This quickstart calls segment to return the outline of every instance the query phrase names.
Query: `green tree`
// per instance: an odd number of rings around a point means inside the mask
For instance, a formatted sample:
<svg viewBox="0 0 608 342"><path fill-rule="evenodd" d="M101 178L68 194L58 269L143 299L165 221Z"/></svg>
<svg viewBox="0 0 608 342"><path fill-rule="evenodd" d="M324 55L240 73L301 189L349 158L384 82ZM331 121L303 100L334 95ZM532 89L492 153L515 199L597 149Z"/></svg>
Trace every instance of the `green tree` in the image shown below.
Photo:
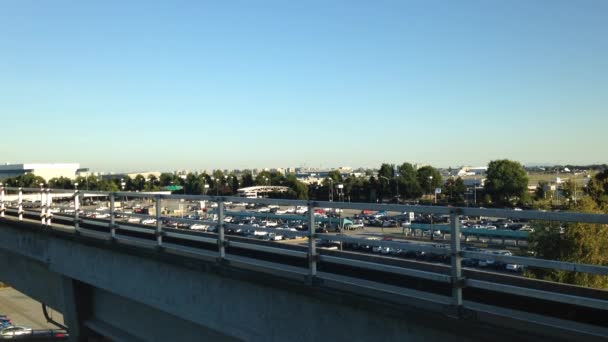
<svg viewBox="0 0 608 342"><path fill-rule="evenodd" d="M494 205L506 205L511 206L517 203L521 203L525 200L527 193L528 178L525 170L519 162L504 159L489 162L484 189L486 194L490 196L491 200Z"/></svg>
<svg viewBox="0 0 608 342"><path fill-rule="evenodd" d="M424 193L429 194L433 194L435 189L441 187L443 184L443 179L441 175L438 170L430 166L425 166L417 169L417 178L418 182Z"/></svg>
<svg viewBox="0 0 608 342"><path fill-rule="evenodd" d="M145 177L143 175L139 174L135 176L135 177L133 180L133 186L135 190L139 191L143 191L145 187L146 181Z"/></svg>
<svg viewBox="0 0 608 342"><path fill-rule="evenodd" d="M186 194L194 194L196 195L201 194L200 178L198 177L194 174L190 172L186 176L185 180L184 181L184 190Z"/></svg>
<svg viewBox="0 0 608 342"><path fill-rule="evenodd" d="M464 196L466 191L466 187L462 178L459 177L455 179L453 178L449 178L444 185L444 189L443 193L447 196L449 202L455 204L460 204L464 203Z"/></svg>
<svg viewBox="0 0 608 342"><path fill-rule="evenodd" d="M584 191L599 205L604 205L608 204L608 169L606 169L598 173L590 179Z"/></svg>
<svg viewBox="0 0 608 342"><path fill-rule="evenodd" d="M35 175L31 173L26 173L28 174L21 175L14 177L5 179L4 182L6 186L11 187L38 188L42 184L46 185L46 182L44 178Z"/></svg>
<svg viewBox="0 0 608 342"><path fill-rule="evenodd" d="M562 193L564 197L570 200L573 198L576 187L575 182L571 179L569 179L563 183L562 184L560 188Z"/></svg>
<svg viewBox="0 0 608 342"><path fill-rule="evenodd" d="M49 180L49 187L59 189L73 189L74 187L71 179L70 179L66 177L57 177Z"/></svg>
<svg viewBox="0 0 608 342"><path fill-rule="evenodd" d="M417 174L415 169L412 164L408 163L404 163L398 167L398 178L397 176L399 194L402 198L407 199L413 199L418 198L423 195L423 191L418 181Z"/></svg>
<svg viewBox="0 0 608 342"><path fill-rule="evenodd" d="M394 188L394 184L393 180L394 178L394 165L392 164L383 163L380 168L377 175L378 185L377 189L378 191L378 196L380 200L393 197L395 195Z"/></svg>
<svg viewBox="0 0 608 342"><path fill-rule="evenodd" d="M255 184L259 186L266 185L272 185L272 176L270 172L268 171L263 171L259 173L258 173L255 179ZM277 185L276 183L273 185Z"/></svg>
<svg viewBox="0 0 608 342"><path fill-rule="evenodd" d="M242 177L241 183L241 187L250 187L255 185L255 182L251 171L247 170L243 172Z"/></svg>
<svg viewBox="0 0 608 342"><path fill-rule="evenodd" d="M295 175L291 174L287 177L286 181L286 185L290 187L290 189L294 191L294 198L296 199L305 200L309 198L309 190L307 185L297 179Z"/></svg>
<svg viewBox="0 0 608 342"><path fill-rule="evenodd" d="M343 178L339 171L335 170L333 170L328 173L328 178L331 178L335 184L342 182L343 182Z"/></svg>
<svg viewBox="0 0 608 342"><path fill-rule="evenodd" d="M164 187L170 185L174 180L174 175L171 173L161 173L159 180L159 185L160 187Z"/></svg>
<svg viewBox="0 0 608 342"><path fill-rule="evenodd" d="M151 174L151 175L148 176L147 182L145 182L145 185L144 190L147 191L158 191L160 188L160 182L156 176Z"/></svg>
<svg viewBox="0 0 608 342"><path fill-rule="evenodd" d="M562 225L558 223L536 222L534 226L536 230L531 234L529 247L539 258L585 264L608 266L608 225L581 223L570 223ZM608 276L583 273L551 270L536 268L531 268L525 273L531 277L603 289L608 288ZM591 213L603 213L595 202L590 197L583 197L575 208L577 211Z"/></svg>
<svg viewBox="0 0 608 342"><path fill-rule="evenodd" d="M547 195L546 187L548 187L548 182L544 180L540 180L535 191L535 198L538 200L545 200Z"/></svg>

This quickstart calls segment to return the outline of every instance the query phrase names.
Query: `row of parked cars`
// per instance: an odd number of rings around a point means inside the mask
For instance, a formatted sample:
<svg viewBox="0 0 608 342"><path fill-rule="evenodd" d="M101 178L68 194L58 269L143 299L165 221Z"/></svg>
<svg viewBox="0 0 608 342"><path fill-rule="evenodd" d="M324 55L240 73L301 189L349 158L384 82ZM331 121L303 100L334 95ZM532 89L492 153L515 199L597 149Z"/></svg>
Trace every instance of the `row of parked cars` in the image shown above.
<svg viewBox="0 0 608 342"><path fill-rule="evenodd" d="M350 250L367 253L373 253L396 257L449 264L451 261L449 255L422 251L416 251L384 246L376 246L372 243L361 242L359 243L345 243L341 244L344 250ZM486 259L482 258L478 259L463 259L462 265L466 267L484 268L514 272L520 273L524 271L524 266L519 264L499 262L489 257ZM464 250L478 252L490 255L494 255L513 256L512 252L507 250L496 250L482 249L474 247L465 247ZM339 243L327 240L319 240L317 244L318 247L330 249L339 249ZM370 237L366 237L365 240L370 241L391 241L391 238ZM433 247L449 249L451 247L447 244L428 244ZM402 243L410 243L406 241L398 241Z"/></svg>

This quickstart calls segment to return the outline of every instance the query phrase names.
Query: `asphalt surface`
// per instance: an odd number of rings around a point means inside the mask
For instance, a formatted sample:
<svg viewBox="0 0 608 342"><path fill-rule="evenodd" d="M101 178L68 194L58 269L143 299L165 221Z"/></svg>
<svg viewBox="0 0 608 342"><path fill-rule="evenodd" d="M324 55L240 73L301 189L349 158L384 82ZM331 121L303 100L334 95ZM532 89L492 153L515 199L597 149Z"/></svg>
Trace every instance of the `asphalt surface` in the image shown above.
<svg viewBox="0 0 608 342"><path fill-rule="evenodd" d="M0 315L7 315L12 321L14 325L28 327L35 329L57 329L57 327L47 322L43 313L41 304L33 299L14 289L9 287L5 288L0 288ZM63 324L63 318L62 314L47 307L49 314L56 321Z"/></svg>

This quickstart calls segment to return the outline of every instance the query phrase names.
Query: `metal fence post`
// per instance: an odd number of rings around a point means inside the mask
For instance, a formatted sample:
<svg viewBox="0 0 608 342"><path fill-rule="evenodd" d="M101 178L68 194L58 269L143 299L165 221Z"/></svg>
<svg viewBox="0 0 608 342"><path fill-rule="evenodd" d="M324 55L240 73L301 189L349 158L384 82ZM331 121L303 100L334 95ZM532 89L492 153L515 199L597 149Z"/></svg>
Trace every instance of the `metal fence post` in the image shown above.
<svg viewBox="0 0 608 342"><path fill-rule="evenodd" d="M45 190L42 186L40 189L40 202L41 200L40 206L41 210L40 215L41 219L41 223L43 226L46 225L46 197Z"/></svg>
<svg viewBox="0 0 608 342"><path fill-rule="evenodd" d="M19 221L22 221L23 219L23 197L22 188L19 188L18 197L18 215Z"/></svg>
<svg viewBox="0 0 608 342"><path fill-rule="evenodd" d="M160 195L156 195L155 198L155 206L156 228L157 247L162 248L162 237L163 233L162 230L161 209L161 199Z"/></svg>
<svg viewBox="0 0 608 342"><path fill-rule="evenodd" d="M453 209L450 214L451 238L451 272L453 305L458 308L462 307L462 289L464 286L464 279L462 276L462 268L461 264L462 260L460 234L460 217L455 209Z"/></svg>
<svg viewBox="0 0 608 342"><path fill-rule="evenodd" d="M5 193L5 189L2 183L0 183L0 217L4 218L5 216L5 205L4 201Z"/></svg>
<svg viewBox="0 0 608 342"><path fill-rule="evenodd" d="M74 224L75 232L78 233L80 232L79 217L79 198L80 194L78 190L75 190L74 195Z"/></svg>
<svg viewBox="0 0 608 342"><path fill-rule="evenodd" d="M218 203L218 223L217 227L218 239L218 246L219 258L221 262L225 257L225 238L224 215L224 203L221 199Z"/></svg>
<svg viewBox="0 0 608 342"><path fill-rule="evenodd" d="M317 255L315 237L315 215L313 202L309 202L308 207L308 252L309 274L311 285L313 280L317 273Z"/></svg>
<svg viewBox="0 0 608 342"><path fill-rule="evenodd" d="M52 192L50 188L47 188L47 199L46 203L47 205L46 215L47 217L46 224L49 228L52 224L52 219L53 215L51 210L52 206Z"/></svg>
<svg viewBox="0 0 608 342"><path fill-rule="evenodd" d="M111 191L110 196L110 229L111 237L112 241L114 241L116 237L116 233L115 212L115 193Z"/></svg>

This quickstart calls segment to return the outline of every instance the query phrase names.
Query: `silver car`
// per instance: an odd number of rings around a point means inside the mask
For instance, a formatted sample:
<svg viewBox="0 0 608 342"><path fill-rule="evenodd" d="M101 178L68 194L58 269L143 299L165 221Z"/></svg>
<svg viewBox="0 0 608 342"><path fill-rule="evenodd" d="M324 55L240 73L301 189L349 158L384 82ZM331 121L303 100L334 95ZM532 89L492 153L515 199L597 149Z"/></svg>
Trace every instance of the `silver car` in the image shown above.
<svg viewBox="0 0 608 342"><path fill-rule="evenodd" d="M32 329L27 327L15 326L11 326L0 330L0 338L3 339L10 339L14 337L25 335L28 335L32 333Z"/></svg>

